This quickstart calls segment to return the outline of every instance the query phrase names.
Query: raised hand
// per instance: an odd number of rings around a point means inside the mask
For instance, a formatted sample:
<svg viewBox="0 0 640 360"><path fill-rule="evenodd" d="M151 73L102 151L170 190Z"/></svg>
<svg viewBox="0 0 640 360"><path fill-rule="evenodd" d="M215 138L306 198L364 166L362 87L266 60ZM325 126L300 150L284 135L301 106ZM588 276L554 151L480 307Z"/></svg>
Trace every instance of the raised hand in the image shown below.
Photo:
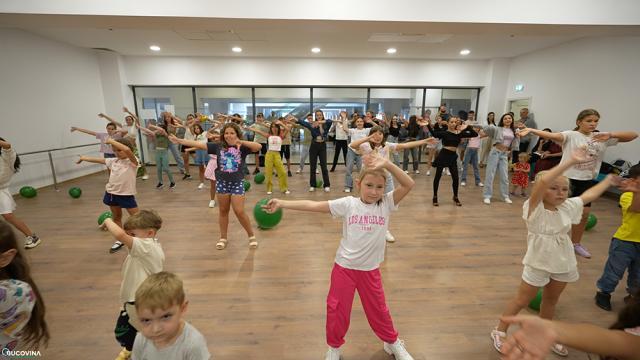
<svg viewBox="0 0 640 360"><path fill-rule="evenodd" d="M269 200L267 204L263 205L262 204L262 209L266 212L270 214L275 212L278 208L282 207L279 199L274 198L270 200Z"/></svg>
<svg viewBox="0 0 640 360"><path fill-rule="evenodd" d="M437 138L433 137L429 137L423 140L423 141L428 144L431 145L435 145L440 141Z"/></svg>
<svg viewBox="0 0 640 360"><path fill-rule="evenodd" d="M175 144L179 144L179 140L181 140L173 134L169 134L168 138L171 142Z"/></svg>
<svg viewBox="0 0 640 360"><path fill-rule="evenodd" d="M388 160L383 157L376 152L372 152L368 154L363 156L363 163L367 168L375 170L378 169L383 168L388 161Z"/></svg>
<svg viewBox="0 0 640 360"><path fill-rule="evenodd" d="M124 108L123 106L123 112L128 113L130 113L129 109L125 106Z"/></svg>
<svg viewBox="0 0 640 360"><path fill-rule="evenodd" d="M523 125L524 126L520 127L518 133L517 131L517 136L522 137L526 136L527 135L531 132L531 129Z"/></svg>
<svg viewBox="0 0 640 360"><path fill-rule="evenodd" d="M106 118L106 115L104 113L100 113L99 112L98 117L102 118Z"/></svg>
<svg viewBox="0 0 640 360"><path fill-rule="evenodd" d="M77 131L78 128L76 127L71 127L70 129L70 133L71 132Z"/></svg>
<svg viewBox="0 0 640 360"><path fill-rule="evenodd" d="M79 164L83 162L83 159L81 155L76 162L76 164Z"/></svg>
<svg viewBox="0 0 640 360"><path fill-rule="evenodd" d="M612 138L611 133L609 132L600 132L593 135L592 139L599 142L603 142L607 141Z"/></svg>
<svg viewBox="0 0 640 360"><path fill-rule="evenodd" d="M615 180L612 179L612 184L615 186L619 187L620 190L624 192L632 192L636 193L640 192L640 182L635 179L624 179L617 177L618 178L618 182L616 185Z"/></svg>

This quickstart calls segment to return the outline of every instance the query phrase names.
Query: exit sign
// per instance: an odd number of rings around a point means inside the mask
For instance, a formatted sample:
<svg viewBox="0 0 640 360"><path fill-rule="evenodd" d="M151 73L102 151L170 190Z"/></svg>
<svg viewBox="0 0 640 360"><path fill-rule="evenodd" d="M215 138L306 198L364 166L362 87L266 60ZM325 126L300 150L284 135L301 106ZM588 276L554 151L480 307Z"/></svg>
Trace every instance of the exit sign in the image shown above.
<svg viewBox="0 0 640 360"><path fill-rule="evenodd" d="M514 86L515 92L522 92L524 89L524 84L517 84Z"/></svg>

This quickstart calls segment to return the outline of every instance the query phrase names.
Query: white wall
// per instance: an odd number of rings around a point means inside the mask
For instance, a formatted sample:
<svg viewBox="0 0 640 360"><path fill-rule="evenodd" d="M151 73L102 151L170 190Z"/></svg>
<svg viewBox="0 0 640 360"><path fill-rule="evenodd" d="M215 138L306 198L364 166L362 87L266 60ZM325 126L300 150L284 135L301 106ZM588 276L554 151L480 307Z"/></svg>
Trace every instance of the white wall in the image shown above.
<svg viewBox="0 0 640 360"><path fill-rule="evenodd" d="M601 115L599 130L604 131L629 130L640 131L640 123L636 117L639 98L638 85L640 81L640 37L617 37L613 38L594 38L579 40L512 59L507 89L507 98L532 97L531 109L540 128L548 127L555 131L573 129L578 112L586 108L593 108L599 111ZM640 159L640 139L636 141L611 148L607 151L606 160L624 158L635 163ZM514 88L515 84L524 84L524 92L515 93Z"/></svg>
<svg viewBox="0 0 640 360"><path fill-rule="evenodd" d="M401 86L468 87L485 86L488 61L436 61L369 59L310 59L306 58L294 59L253 58L161 57L124 57L123 61L128 84L133 85L266 85L337 86Z"/></svg>
<svg viewBox="0 0 640 360"><path fill-rule="evenodd" d="M98 61L94 52L45 39L20 30L0 29L0 42L2 46L2 56L0 56L0 78L2 82L0 89L0 107L3 113L0 130L0 135L11 142L16 151L20 153L92 143L98 141L86 135L70 134L69 127L75 125L96 130L104 129L105 121L97 118L96 114L105 110ZM38 155L29 155L21 157L23 166L20 172L14 177L11 189L14 193L22 186L26 184L36 187L52 184L52 180L47 153ZM62 181L100 170L100 165L75 165L76 154L84 153L98 155L96 146L53 153L58 179Z"/></svg>

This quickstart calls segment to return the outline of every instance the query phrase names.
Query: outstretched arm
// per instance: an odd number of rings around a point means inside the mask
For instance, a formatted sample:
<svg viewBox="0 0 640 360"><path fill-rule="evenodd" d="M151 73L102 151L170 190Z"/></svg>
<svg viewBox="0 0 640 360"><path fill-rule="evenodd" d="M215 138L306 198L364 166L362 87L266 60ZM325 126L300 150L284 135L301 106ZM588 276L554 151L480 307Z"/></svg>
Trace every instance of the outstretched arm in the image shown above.
<svg viewBox="0 0 640 360"><path fill-rule="evenodd" d="M4 149L9 149L11 148L11 144L10 143L3 140L0 140L0 147Z"/></svg>
<svg viewBox="0 0 640 360"><path fill-rule="evenodd" d="M76 163L79 164L84 161L93 163L106 164L106 162L104 158L99 158L83 156L80 156Z"/></svg>
<svg viewBox="0 0 640 360"><path fill-rule="evenodd" d="M267 204L262 206L265 211L269 213L273 213L279 208L303 211L317 212L324 213L330 213L330 210L328 201L295 200L283 200L275 198L270 200Z"/></svg>
<svg viewBox="0 0 640 360"><path fill-rule="evenodd" d="M133 244L133 237L129 235L119 226L110 218L104 219L104 223L107 229L111 234L115 238L119 241L126 245L128 249L131 249Z"/></svg>
<svg viewBox="0 0 640 360"><path fill-rule="evenodd" d="M374 169L378 169L383 168L391 173L392 176L397 180L398 184L393 190L394 204L398 204L409 192L414 187L415 183L411 177L394 164L387 158L375 153L370 153L363 158L363 163L367 168ZM365 186L362 183L361 186Z"/></svg>
<svg viewBox="0 0 640 360"><path fill-rule="evenodd" d="M185 146L194 148L198 149L207 150L207 143L199 141L182 139L175 136L175 135L171 134L168 138L173 143L180 144Z"/></svg>
<svg viewBox="0 0 640 360"><path fill-rule="evenodd" d="M396 146L396 151L418 147L423 145L430 144L434 145L438 143L438 139L431 137L424 139L402 143L398 143Z"/></svg>
<svg viewBox="0 0 640 360"><path fill-rule="evenodd" d="M155 130L156 133L160 133L160 134L168 137L169 135L165 129L156 125L149 125L149 128Z"/></svg>
<svg viewBox="0 0 640 360"><path fill-rule="evenodd" d="M238 140L238 144L239 142L241 145L246 147L250 149L252 153L253 152L257 152L261 150L262 149L262 145L259 143L251 141L242 140Z"/></svg>
<svg viewBox="0 0 640 360"><path fill-rule="evenodd" d="M362 138L351 142L350 144L349 142L349 148L350 148L355 152L358 154L361 154L360 150L360 146L365 143L371 141L372 137L372 135L368 135L368 136Z"/></svg>
<svg viewBox="0 0 640 360"><path fill-rule="evenodd" d="M134 124L140 125L140 122L137 116L130 111L127 107L123 107L123 111L129 115L134 119Z"/></svg>
<svg viewBox="0 0 640 360"><path fill-rule="evenodd" d="M594 139L600 141L606 141L611 138L618 139L619 142L630 142L638 137L638 133L631 131L618 131L614 132L602 132L598 133L593 136Z"/></svg>
<svg viewBox="0 0 640 360"><path fill-rule="evenodd" d="M242 127L247 130L258 134L266 138L267 138L270 136L269 134L265 132L260 130L253 127Z"/></svg>
<svg viewBox="0 0 640 360"><path fill-rule="evenodd" d="M564 143L564 136L560 133L555 133L531 128L523 127L517 132L517 136L523 137L531 133L538 136L542 138L548 139L560 144Z"/></svg>
<svg viewBox="0 0 640 360"><path fill-rule="evenodd" d="M98 116L98 117L106 119L109 122L113 123L118 127L122 128L122 123L119 122L115 120L107 115L103 113L99 113Z"/></svg>
<svg viewBox="0 0 640 360"><path fill-rule="evenodd" d="M78 131L89 135L96 136L97 134L96 132L89 130L81 128L75 127L71 127L71 132L73 132Z"/></svg>
<svg viewBox="0 0 640 360"><path fill-rule="evenodd" d="M138 124L136 124L136 126L142 133L146 135L146 136L155 137L155 133L152 131L144 127L142 127Z"/></svg>
<svg viewBox="0 0 640 360"><path fill-rule="evenodd" d="M640 359L640 337L618 330L605 329L589 324L573 324L542 319L536 316L522 315L513 317L506 317L501 319L507 323L521 326L503 345L502 350L505 359L519 359L542 360L548 355L554 343L561 343L573 348L583 351L623 359Z"/></svg>

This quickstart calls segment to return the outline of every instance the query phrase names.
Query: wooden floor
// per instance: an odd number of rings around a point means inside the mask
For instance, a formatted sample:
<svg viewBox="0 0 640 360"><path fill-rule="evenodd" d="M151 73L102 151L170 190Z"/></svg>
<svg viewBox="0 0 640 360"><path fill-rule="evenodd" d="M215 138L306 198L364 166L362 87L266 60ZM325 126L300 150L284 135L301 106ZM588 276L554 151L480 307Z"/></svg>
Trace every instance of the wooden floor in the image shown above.
<svg viewBox="0 0 640 360"><path fill-rule="evenodd" d="M214 245L219 236L217 221L218 209L208 209L208 189L197 191L198 180L179 181L176 190L155 190L155 168L151 168L151 180L138 182L137 200L141 207L156 209L165 221L158 235L166 254L165 270L177 273L184 281L190 303L187 318L207 339L210 351L215 359L323 359L325 350L325 300L328 289L330 271L341 232L341 223L327 215L285 211L283 220L275 229L256 232L261 244L255 252L248 249L246 236L233 216L230 224L229 245L225 251L217 251ZM388 303L396 326L414 359L499 359L491 344L489 334L508 299L513 296L520 281L522 257L526 248L526 229L520 217L523 200L518 197L511 206L498 201L490 206L482 204L481 190L473 186L461 187L460 198L465 206L458 208L451 203L451 178L445 176L440 187L440 208L431 207L432 177L428 177L423 174L414 175L417 185L393 216L390 227L398 242L387 245L386 261L381 266ZM112 335L117 315L121 265L127 251L111 255L107 251L112 242L110 235L97 229L96 218L106 209L101 201L107 176L101 173L62 184L60 192L43 188L34 199L17 199L17 212L44 240L39 247L28 252L37 281L44 295L52 338L49 348L42 353L46 359L113 359L120 350ZM580 281L567 287L557 309L557 319L607 326L614 321L614 314L602 311L593 304L594 286L605 262L609 240L621 220L615 200L601 199L594 206L599 225L585 235L584 242L595 254L591 260L579 259ZM369 327L356 296L351 325L343 350L343 360L390 359ZM332 175L332 193L308 193L308 172L289 178L292 199L328 200L343 196L344 170L342 166ZM257 200L266 196L265 186L253 184L248 194L246 210L250 213ZM80 199L73 199L66 193L70 186L80 186L84 192ZM613 296L614 310L621 309L624 285ZM587 359L588 355L572 350L569 359Z"/></svg>

